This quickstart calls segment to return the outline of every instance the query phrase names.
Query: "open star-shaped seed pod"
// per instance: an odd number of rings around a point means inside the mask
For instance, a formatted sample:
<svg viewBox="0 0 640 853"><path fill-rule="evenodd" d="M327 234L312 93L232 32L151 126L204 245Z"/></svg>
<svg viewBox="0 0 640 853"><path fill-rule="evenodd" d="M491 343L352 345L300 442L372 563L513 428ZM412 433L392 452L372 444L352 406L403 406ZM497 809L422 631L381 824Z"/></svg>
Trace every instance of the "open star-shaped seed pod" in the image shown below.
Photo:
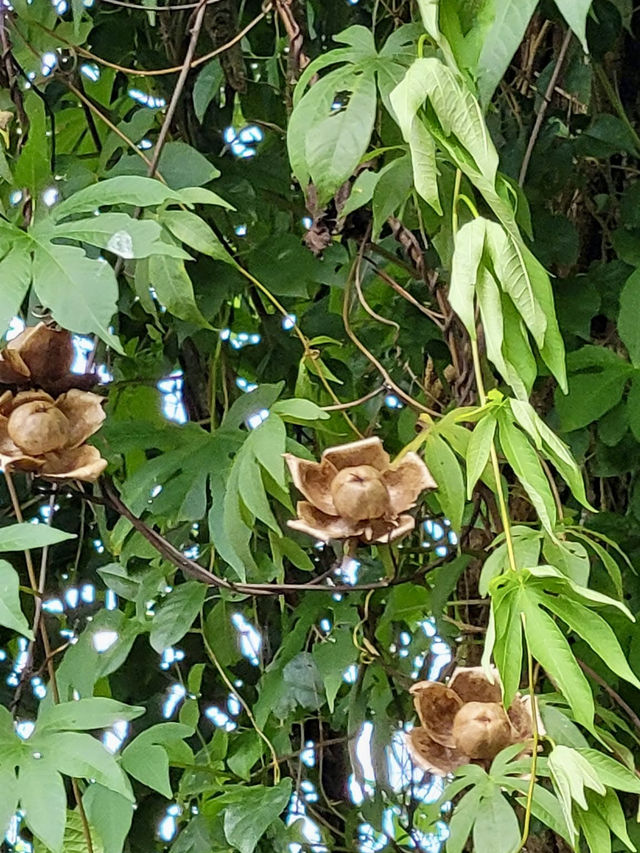
<svg viewBox="0 0 640 853"><path fill-rule="evenodd" d="M398 461L392 463L379 438L375 437L330 448L324 451L320 462L308 461L290 454L284 454L294 482L306 499L297 503L298 518L288 522L290 527L321 540L357 538L367 542L389 542L406 534L414 528L415 520L407 511L415 506L418 497L424 490L438 488L426 465L416 453L408 452Z"/></svg>
<svg viewBox="0 0 640 853"><path fill-rule="evenodd" d="M407 745L413 762L428 772L444 777L465 764L478 763L487 766L500 751L510 745L523 742L523 752L532 735L532 719L528 697L516 696L507 712L501 702L501 689L497 670L492 685L482 667L460 668L455 670L448 686L438 682L425 681L414 684L411 689L420 724L407 734ZM538 720L539 732L543 728Z"/></svg>
<svg viewBox="0 0 640 853"><path fill-rule="evenodd" d="M52 480L70 480L95 481L108 465L96 448L86 443L87 439L99 429L105 417L102 407L102 398L93 393L73 389L55 399L43 391L23 391L15 394L8 390L0 398L0 461L5 468L32 472Z"/></svg>

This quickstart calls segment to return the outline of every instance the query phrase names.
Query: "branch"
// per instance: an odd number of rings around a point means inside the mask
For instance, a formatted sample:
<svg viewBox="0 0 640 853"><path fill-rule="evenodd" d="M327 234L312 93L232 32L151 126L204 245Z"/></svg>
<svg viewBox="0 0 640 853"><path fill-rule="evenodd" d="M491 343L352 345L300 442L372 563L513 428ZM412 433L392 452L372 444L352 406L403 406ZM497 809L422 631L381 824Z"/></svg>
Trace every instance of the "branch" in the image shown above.
<svg viewBox="0 0 640 853"><path fill-rule="evenodd" d="M234 583L210 571L186 556L163 536L135 515L123 502L109 479L102 478L101 487L107 503L121 515L131 522L133 526L158 552L162 556L182 571L186 575L205 584L239 594L255 596L271 596L299 592L323 592L328 594L376 590L413 582L446 563L449 557L444 557L422 567L409 578L394 577L376 582L356 585L345 584L325 585L315 581L297 584L293 583ZM93 500L92 496L82 495L85 499Z"/></svg>

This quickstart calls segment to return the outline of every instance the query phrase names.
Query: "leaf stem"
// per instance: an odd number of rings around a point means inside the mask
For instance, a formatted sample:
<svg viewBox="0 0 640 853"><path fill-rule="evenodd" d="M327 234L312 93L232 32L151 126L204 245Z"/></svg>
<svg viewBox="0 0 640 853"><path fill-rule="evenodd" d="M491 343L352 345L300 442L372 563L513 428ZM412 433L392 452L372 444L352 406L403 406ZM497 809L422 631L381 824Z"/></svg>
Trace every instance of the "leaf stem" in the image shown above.
<svg viewBox="0 0 640 853"><path fill-rule="evenodd" d="M277 753L272 743L266 735L258 725L250 707L231 681L222 667L206 637L204 629L204 620L201 613L202 633L202 637L206 652L211 661L214 665L227 687L240 703L245 711L254 729L258 735L264 742L271 753L273 769L273 777L274 785L278 785L280 781L280 770Z"/></svg>
<svg viewBox="0 0 640 853"><path fill-rule="evenodd" d="M525 812L521 841L516 853L523 849L529 837L533 798L535 788L537 764L537 753L539 742L538 715L535 686L533 658L527 642L528 685L529 691L533 741L530 775L529 785L527 793ZM526 615L522 611L521 618L526 637Z"/></svg>
<svg viewBox="0 0 640 853"><path fill-rule="evenodd" d="M34 621L34 628L38 627L42 641L54 704L60 704L60 697L57 683L54 660L44 620L39 619L44 581L46 577L46 567L47 549L45 548L42 559L41 572L41 584L37 581L30 549L24 549L25 560L30 583L35 597L37 617ZM88 853L94 853L94 849L90 829L78 784L76 778L71 778L72 788L81 820ZM6 484L17 521L23 523L24 517L11 472L9 466L5 466L4 472Z"/></svg>

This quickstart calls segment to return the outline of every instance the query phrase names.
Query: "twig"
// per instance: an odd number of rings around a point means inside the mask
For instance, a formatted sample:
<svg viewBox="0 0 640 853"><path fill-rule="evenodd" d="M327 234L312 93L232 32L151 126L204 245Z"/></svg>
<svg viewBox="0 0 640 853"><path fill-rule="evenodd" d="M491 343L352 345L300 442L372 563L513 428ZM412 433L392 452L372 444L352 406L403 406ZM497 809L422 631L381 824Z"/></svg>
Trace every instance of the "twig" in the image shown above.
<svg viewBox="0 0 640 853"><path fill-rule="evenodd" d="M166 539L134 514L122 501L108 478L102 478L101 484L103 493L113 509L129 520L135 529L166 559L180 569L187 575L203 583L243 595L260 596L271 596L289 593L314 591L332 594L337 593L356 592L383 589L406 583L410 583L443 565L450 557L443 557L429 564L425 563L419 570L409 577L398 577L370 583L355 585L345 584L319 585L313 582L301 583L263 583L233 583L219 576L187 557ZM84 499L93 500L90 495L82 495Z"/></svg>
<svg viewBox="0 0 640 853"><path fill-rule="evenodd" d="M350 283L355 265L354 265L345 285L342 314L344 327L347 334L351 340L367 359L370 363L374 365L381 375L388 386L394 390L397 395L403 399L406 403L422 412L427 413L434 417L440 417L439 413L425 406L415 399L396 384L388 372L381 363L367 348L354 333L349 321ZM359 252L359 257L364 253L365 241L362 242Z"/></svg>
<svg viewBox="0 0 640 853"><path fill-rule="evenodd" d="M356 407L365 403L387 390L387 388L383 385L382 385L362 397L352 401L321 407L324 411L340 411L342 410Z"/></svg>
<svg viewBox="0 0 640 853"><path fill-rule="evenodd" d="M56 39L79 55L92 60L102 65L124 73L134 75L138 77L155 76L160 76L182 72L183 64L161 69L138 69L119 65L96 55L91 52L72 43L61 35L36 21L32 21L42 30ZM193 60L190 66L191 69L198 67L216 56L220 55L243 39L268 13L271 9L271 3L267 3L259 14L230 40L226 43L197 59ZM199 8L201 1L192 8Z"/></svg>
<svg viewBox="0 0 640 853"><path fill-rule="evenodd" d="M191 69L194 56L206 11L207 0L200 0L186 54L171 98L162 125L154 150L154 154L148 172L148 177L154 177L164 145L188 75Z"/></svg>
<svg viewBox="0 0 640 853"><path fill-rule="evenodd" d="M525 184L524 183L534 148L542 126L547 109L551 101L572 36L572 30L568 29L560 49L556 64L548 84L530 136L521 167L518 182L521 187Z"/></svg>
<svg viewBox="0 0 640 853"><path fill-rule="evenodd" d="M579 658L576 658L578 663L582 670L600 686L604 689L617 705L625 711L636 728L640 731L640 717L622 697L596 672L589 666Z"/></svg>

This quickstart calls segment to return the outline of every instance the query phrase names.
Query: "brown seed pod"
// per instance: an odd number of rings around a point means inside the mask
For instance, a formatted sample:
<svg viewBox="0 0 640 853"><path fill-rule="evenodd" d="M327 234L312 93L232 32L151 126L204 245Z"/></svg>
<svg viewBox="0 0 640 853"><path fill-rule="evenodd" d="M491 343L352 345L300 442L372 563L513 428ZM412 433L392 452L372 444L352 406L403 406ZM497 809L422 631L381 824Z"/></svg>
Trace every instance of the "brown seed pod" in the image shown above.
<svg viewBox="0 0 640 853"><path fill-rule="evenodd" d="M475 759L492 759L504 748L512 743L513 730L509 720L502 706L497 703L475 702L467 702L457 713L453 722L453 738L458 749Z"/></svg>

